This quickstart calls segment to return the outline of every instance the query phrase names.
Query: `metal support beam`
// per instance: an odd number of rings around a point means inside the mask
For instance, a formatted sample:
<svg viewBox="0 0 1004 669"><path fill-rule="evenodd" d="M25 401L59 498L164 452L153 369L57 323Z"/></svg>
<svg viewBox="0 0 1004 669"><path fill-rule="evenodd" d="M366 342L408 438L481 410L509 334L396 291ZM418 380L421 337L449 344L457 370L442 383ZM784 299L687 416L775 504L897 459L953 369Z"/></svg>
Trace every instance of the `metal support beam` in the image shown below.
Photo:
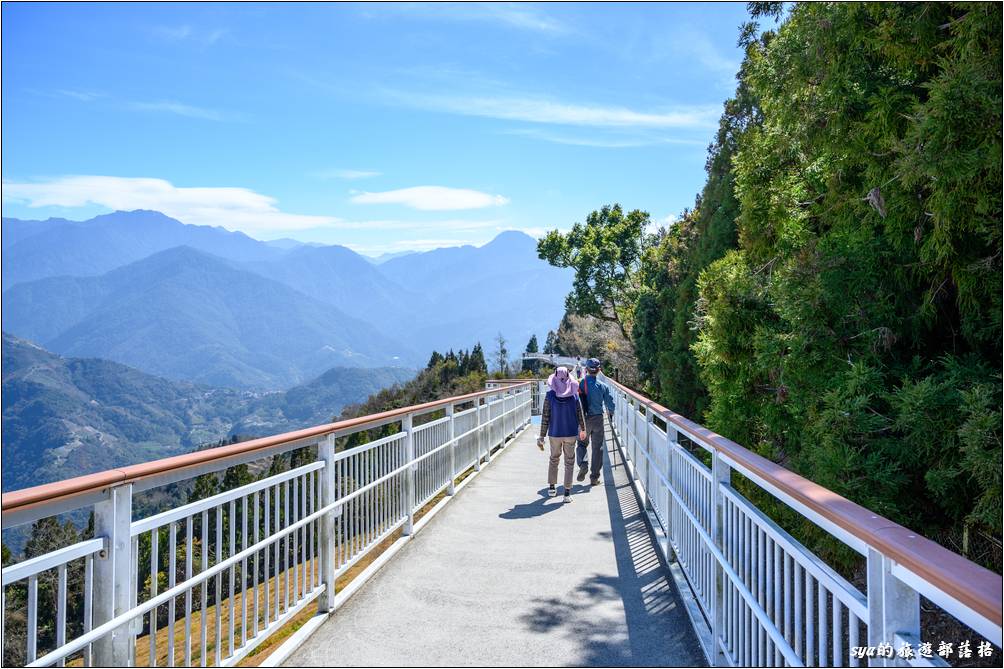
<svg viewBox="0 0 1004 669"><path fill-rule="evenodd" d="M95 527L95 537L107 537L107 548L99 553L94 563L93 602L93 626L98 626L130 610L136 584L133 579L131 530L132 500L132 483L110 488L108 499L94 505ZM96 666L132 666L134 662L134 647L131 625L126 623L95 641L93 648L93 661Z"/></svg>
<svg viewBox="0 0 1004 669"><path fill-rule="evenodd" d="M455 417L455 408L453 404L448 404L445 410L446 415L448 418L448 434L449 448L448 446L450 480L447 489L447 495L451 496L455 494L456 488L456 477L457 473L456 468Z"/></svg>
<svg viewBox="0 0 1004 669"><path fill-rule="evenodd" d="M409 465L406 471L405 484L405 497L407 508L407 520L402 531L403 535L410 535L414 533L414 514L416 503L416 475L415 450L413 428L413 414L409 413L402 420L402 430L406 435L406 455Z"/></svg>
<svg viewBox="0 0 1004 669"><path fill-rule="evenodd" d="M920 609L919 594L913 589L894 576L892 572L894 562L873 548L869 548L867 562L868 646L877 648L883 644L888 644L893 650L893 657L874 657L869 660L871 666L894 666L896 662L896 635L916 639L920 639Z"/></svg>
<svg viewBox="0 0 1004 669"><path fill-rule="evenodd" d="M324 593L320 596L318 608L321 613L330 612L333 608L336 592L336 581L335 552L336 548L335 511L323 515L320 525L321 579L325 587ZM335 463L335 435L330 435L318 445L318 458L326 464L321 472L321 507L332 504L336 498Z"/></svg>
<svg viewBox="0 0 1004 669"><path fill-rule="evenodd" d="M711 641L710 658L712 666L724 666L728 664L719 642L725 638L725 598L726 578L721 562L714 560L714 589L711 599ZM722 485L731 485L731 467L716 453L712 453L712 491L711 536L717 549L724 555L727 551L723 534L725 506Z"/></svg>

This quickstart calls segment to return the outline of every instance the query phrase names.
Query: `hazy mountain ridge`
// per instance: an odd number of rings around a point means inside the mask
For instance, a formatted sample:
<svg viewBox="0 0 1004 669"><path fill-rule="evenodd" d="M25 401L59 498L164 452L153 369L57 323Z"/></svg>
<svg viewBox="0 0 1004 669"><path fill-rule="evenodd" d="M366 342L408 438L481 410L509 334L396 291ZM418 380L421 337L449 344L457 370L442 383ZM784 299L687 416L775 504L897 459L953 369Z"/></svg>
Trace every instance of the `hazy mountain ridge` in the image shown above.
<svg viewBox="0 0 1004 669"><path fill-rule="evenodd" d="M2 308L4 327L14 335L36 340L61 355L102 357L166 377L234 387L283 388L308 379L335 365L368 367L413 364L413 352L369 325L296 291L286 285L234 267L226 261L187 247L170 249L97 277L58 277L17 285L5 292Z"/></svg>
<svg viewBox="0 0 1004 669"><path fill-rule="evenodd" d="M291 238L266 243L218 228L186 225L155 211L117 212L81 222L52 219L45 221L4 220L4 327L8 332L37 341L61 354L94 356L115 360L161 376L235 387L281 390L334 366L419 365L430 351L468 346L479 340L489 352L496 333L503 332L513 352L564 314L564 297L571 285L571 271L554 268L537 257L535 240L522 232L503 232L487 244L383 256L380 265L342 246L299 243Z"/></svg>
<svg viewBox="0 0 1004 669"><path fill-rule="evenodd" d="M15 284L55 276L95 276L170 248L184 245L230 259L242 261L263 260L283 255L284 250L267 245L240 232L231 232L219 227L189 225L155 211L137 210L129 212L119 211L78 222L59 218L33 222L5 217L2 222L2 285L4 290Z"/></svg>
<svg viewBox="0 0 1004 669"><path fill-rule="evenodd" d="M3 490L10 490L186 452L236 433L244 437L274 434L330 421L345 405L360 402L381 389L413 378L415 370L399 368L333 368L306 384L281 392L261 394L160 378L114 362L98 359L62 358L30 342L3 333L2 346L3 372Z"/></svg>

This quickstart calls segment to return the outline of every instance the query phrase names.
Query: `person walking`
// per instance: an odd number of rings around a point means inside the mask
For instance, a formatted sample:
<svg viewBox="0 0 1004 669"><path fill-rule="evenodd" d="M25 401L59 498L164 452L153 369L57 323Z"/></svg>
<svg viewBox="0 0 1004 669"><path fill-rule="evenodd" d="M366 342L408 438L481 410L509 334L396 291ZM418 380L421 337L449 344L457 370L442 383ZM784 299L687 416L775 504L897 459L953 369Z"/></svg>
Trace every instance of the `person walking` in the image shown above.
<svg viewBox="0 0 1004 669"><path fill-rule="evenodd" d="M614 402L612 394L607 385L599 380L597 375L600 371L600 360L591 357L585 364L585 376L579 384L580 400L585 409L586 437L580 440L576 448L576 457L579 467L577 480L582 482L588 470L590 474L590 485L596 486L599 482L602 468L605 439L605 431L603 419L604 407L611 421L613 420ZM588 465L586 459L588 445L591 445L591 457Z"/></svg>
<svg viewBox="0 0 1004 669"><path fill-rule="evenodd" d="M578 383L570 377L568 368L561 366L547 380L548 389L542 406L541 425L537 445L543 452L545 435L549 438L550 455L548 469L548 495L552 497L556 496L557 471L560 459L564 456L563 503L571 502L571 490L574 466L576 439L586 439L585 418L578 394Z"/></svg>

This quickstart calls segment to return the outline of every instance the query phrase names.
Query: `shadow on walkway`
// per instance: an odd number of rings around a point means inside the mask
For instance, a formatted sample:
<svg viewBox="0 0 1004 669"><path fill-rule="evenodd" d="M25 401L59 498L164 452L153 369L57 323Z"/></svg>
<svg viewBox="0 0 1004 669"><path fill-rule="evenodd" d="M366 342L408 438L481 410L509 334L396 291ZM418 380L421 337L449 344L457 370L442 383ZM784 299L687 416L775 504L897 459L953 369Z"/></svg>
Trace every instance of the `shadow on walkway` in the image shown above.
<svg viewBox="0 0 1004 669"><path fill-rule="evenodd" d="M521 618L531 631L541 634L563 634L577 639L585 653L579 658L568 658L568 663L589 666L704 666L705 662L689 620L661 557L654 546L645 520L612 440L608 439L608 449L604 464L604 489L612 529L597 531L597 537L613 541L618 571L617 576L594 574L584 579L563 598L549 597L534 600L532 609ZM623 609L626 626L612 623L606 612L614 608Z"/></svg>

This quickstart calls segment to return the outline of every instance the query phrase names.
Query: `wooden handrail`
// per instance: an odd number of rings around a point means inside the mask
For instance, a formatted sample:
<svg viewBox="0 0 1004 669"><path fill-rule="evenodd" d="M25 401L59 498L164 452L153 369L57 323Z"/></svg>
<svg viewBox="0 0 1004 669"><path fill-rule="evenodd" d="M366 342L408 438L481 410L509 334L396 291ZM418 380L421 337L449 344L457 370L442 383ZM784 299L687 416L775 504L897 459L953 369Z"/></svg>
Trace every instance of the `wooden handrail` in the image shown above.
<svg viewBox="0 0 1004 669"><path fill-rule="evenodd" d="M457 404L498 393L500 389L496 388L391 410L228 445L206 449L189 453L22 489L3 494L0 502L4 516L10 512L46 502L98 491L113 485L118 485L166 472L200 465L266 449L286 443L290 443L356 428L364 429L369 425L384 424L390 420L412 413L426 413L445 406ZM503 390L509 390L519 385L511 385Z"/></svg>
<svg viewBox="0 0 1004 669"><path fill-rule="evenodd" d="M904 567L969 608L1000 626L1002 622L1002 593L1004 581L1000 575L976 564L936 543L821 486L672 411L607 376L606 381L615 386L669 423L699 437L702 442L758 476L795 500Z"/></svg>

